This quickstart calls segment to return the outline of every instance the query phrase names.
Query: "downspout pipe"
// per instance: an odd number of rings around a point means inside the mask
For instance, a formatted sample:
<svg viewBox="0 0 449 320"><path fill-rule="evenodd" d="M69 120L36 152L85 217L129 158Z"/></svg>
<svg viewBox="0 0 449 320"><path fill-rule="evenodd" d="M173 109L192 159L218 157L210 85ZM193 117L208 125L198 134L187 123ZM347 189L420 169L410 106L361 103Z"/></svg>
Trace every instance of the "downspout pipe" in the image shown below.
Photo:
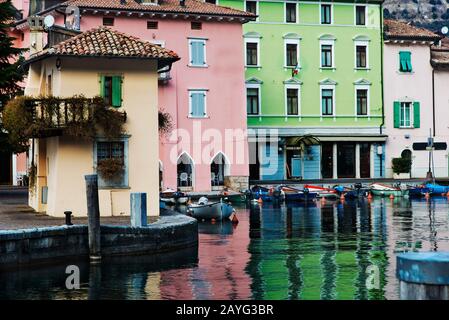
<svg viewBox="0 0 449 320"><path fill-rule="evenodd" d="M436 125L435 110L436 106L435 97L435 70L433 66L432 68L432 107L433 115L432 113L433 119L433 137L437 136L436 135Z"/></svg>
<svg viewBox="0 0 449 320"><path fill-rule="evenodd" d="M382 8L382 4L379 5L380 9L380 36L381 58L381 103L382 121L379 127L379 131L381 136L383 133L383 127L385 124L385 120L384 99L384 80L383 82L384 76L384 42L383 38L384 28L383 13Z"/></svg>

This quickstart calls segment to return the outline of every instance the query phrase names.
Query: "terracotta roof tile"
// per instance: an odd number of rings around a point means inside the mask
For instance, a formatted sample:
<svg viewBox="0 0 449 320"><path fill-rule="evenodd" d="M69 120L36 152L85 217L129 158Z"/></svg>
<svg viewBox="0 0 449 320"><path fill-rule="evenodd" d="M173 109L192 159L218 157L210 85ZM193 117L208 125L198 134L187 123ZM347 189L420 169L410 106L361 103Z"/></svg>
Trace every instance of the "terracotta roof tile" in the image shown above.
<svg viewBox="0 0 449 320"><path fill-rule="evenodd" d="M174 61L179 60L178 55L174 52L163 48L159 46L132 36L102 26L84 32L55 45L36 54L31 56L29 60L34 60L39 57L56 55L59 56L80 56L103 57L114 57L168 60Z"/></svg>
<svg viewBox="0 0 449 320"><path fill-rule="evenodd" d="M441 39L441 37L427 29L421 28L411 25L411 24L396 20L392 20L386 19L384 22L384 35L385 39L410 40L414 40L435 41Z"/></svg>
<svg viewBox="0 0 449 320"><path fill-rule="evenodd" d="M445 37L441 40L441 41L439 45L434 45L432 46L431 57L431 64L436 68L449 68L449 38Z"/></svg>
<svg viewBox="0 0 449 320"><path fill-rule="evenodd" d="M185 0L185 5L181 6L179 0L159 0L158 4L143 4L139 3L139 0L127 0L123 5L121 0L70 0L63 3L62 5L68 5L77 6L81 8L112 9L121 10L143 11L150 12L161 12L187 14L189 13L194 14L204 14L222 16L232 16L255 19L256 15L248 12L235 9L229 7L221 6L197 0Z"/></svg>

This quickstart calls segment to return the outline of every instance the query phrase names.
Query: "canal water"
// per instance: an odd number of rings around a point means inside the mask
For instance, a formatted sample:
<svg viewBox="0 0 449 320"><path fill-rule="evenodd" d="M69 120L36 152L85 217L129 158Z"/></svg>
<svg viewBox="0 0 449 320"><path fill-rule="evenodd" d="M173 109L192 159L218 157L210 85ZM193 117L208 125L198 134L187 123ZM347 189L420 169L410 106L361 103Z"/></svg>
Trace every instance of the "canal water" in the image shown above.
<svg viewBox="0 0 449 320"><path fill-rule="evenodd" d="M236 205L239 224L200 222L199 227L199 249L148 257L128 257L105 260L100 266L90 266L84 261L76 261L50 266L4 272L0 273L0 299L398 299L398 283L395 277L395 257L398 252L413 251L449 251L449 201L444 197L429 200L381 199L335 202L319 202L308 205L294 204L290 205L262 204ZM67 275L65 271L68 264L79 266L81 280L80 289L68 290L65 285Z"/></svg>

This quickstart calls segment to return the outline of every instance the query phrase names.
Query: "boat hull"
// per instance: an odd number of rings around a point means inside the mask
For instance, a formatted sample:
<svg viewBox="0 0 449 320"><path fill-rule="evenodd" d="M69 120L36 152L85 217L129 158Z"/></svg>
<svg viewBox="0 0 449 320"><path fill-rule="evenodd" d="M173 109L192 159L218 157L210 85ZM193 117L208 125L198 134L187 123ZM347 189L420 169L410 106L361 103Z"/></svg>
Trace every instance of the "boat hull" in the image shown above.
<svg viewBox="0 0 449 320"><path fill-rule="evenodd" d="M372 189L371 191L373 195L378 196L384 197L388 197L392 195L395 197L401 197L408 196L409 194L409 190L384 190Z"/></svg>
<svg viewBox="0 0 449 320"><path fill-rule="evenodd" d="M229 219L234 210L232 206L226 203L218 202L210 203L202 205L197 204L193 204L188 207L188 213L193 217L200 220L209 220L213 219L218 220L222 220Z"/></svg>

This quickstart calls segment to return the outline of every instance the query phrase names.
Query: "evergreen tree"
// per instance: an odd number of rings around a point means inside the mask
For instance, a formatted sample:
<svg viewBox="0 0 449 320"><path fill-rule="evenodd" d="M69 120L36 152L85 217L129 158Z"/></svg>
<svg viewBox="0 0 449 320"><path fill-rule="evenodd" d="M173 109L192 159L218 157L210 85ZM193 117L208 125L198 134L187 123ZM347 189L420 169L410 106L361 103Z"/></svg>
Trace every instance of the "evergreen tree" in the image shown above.
<svg viewBox="0 0 449 320"><path fill-rule="evenodd" d="M25 74L21 66L24 59L21 54L25 49L15 48L13 45L14 38L9 35L10 28L16 16L17 12L16 8L12 5L11 0L2 1L0 0L0 152L19 152L23 150L15 150L15 148L8 143L8 138L2 127L1 120L1 114L4 107L9 100L16 95L21 93L22 89L19 84L23 79Z"/></svg>

